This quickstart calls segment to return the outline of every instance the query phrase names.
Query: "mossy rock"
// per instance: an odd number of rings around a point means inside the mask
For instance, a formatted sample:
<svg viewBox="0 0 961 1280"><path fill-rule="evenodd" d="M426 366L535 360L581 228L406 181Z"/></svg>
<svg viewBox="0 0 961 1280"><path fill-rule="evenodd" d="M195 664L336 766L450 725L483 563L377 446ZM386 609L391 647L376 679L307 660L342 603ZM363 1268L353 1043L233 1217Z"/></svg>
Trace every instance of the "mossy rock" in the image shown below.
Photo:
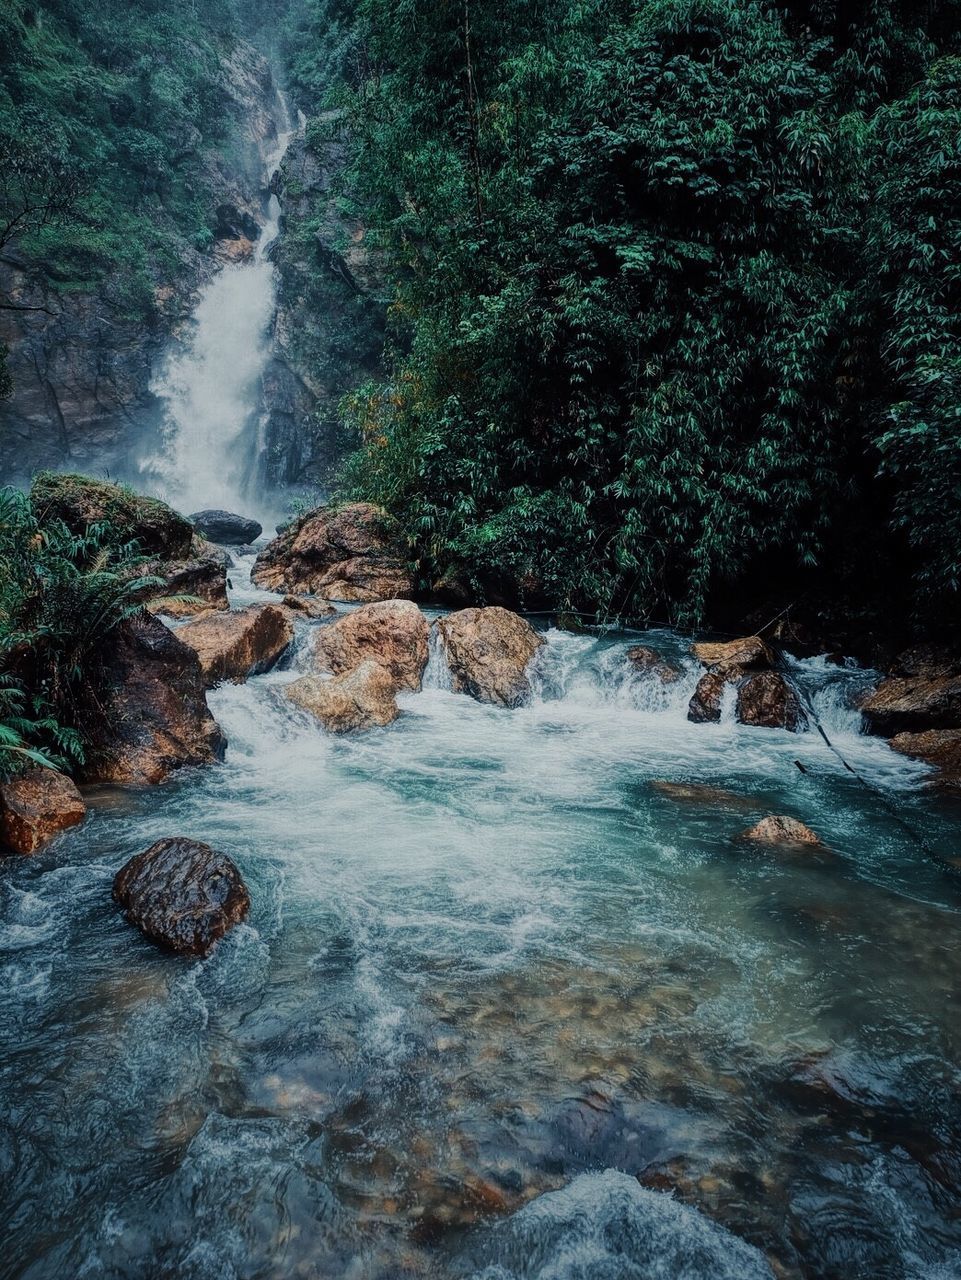
<svg viewBox="0 0 961 1280"><path fill-rule="evenodd" d="M194 531L190 521L159 499L141 496L126 486L78 475L41 472L34 479L30 493L31 503L39 520L60 519L76 534L82 534L89 525L104 522L110 525L122 541L137 540L145 554L168 560L187 559Z"/></svg>

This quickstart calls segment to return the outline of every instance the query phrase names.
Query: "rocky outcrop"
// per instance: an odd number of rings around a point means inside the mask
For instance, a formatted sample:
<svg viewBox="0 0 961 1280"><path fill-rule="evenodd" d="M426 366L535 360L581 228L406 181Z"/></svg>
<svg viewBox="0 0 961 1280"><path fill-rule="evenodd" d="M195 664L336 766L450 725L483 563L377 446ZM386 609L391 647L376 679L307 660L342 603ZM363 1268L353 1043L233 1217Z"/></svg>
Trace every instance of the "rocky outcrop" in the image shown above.
<svg viewBox="0 0 961 1280"><path fill-rule="evenodd" d="M937 785L961 790L961 728L960 729L930 730L917 733L900 733L890 740L892 748L910 757L923 761L938 772L932 781Z"/></svg>
<svg viewBox="0 0 961 1280"><path fill-rule="evenodd" d="M340 675L355 669L368 659L375 661L391 675L397 689L419 690L428 659L429 630L427 620L414 603L403 600L392 600L363 606L318 631L315 648L315 661L320 670Z"/></svg>
<svg viewBox="0 0 961 1280"><path fill-rule="evenodd" d="M178 639L192 648L198 656L206 687L210 688L223 681L242 683L250 676L270 670L293 640L294 629L284 610L269 604L254 604L242 610L224 613L210 612L179 628L176 633Z"/></svg>
<svg viewBox="0 0 961 1280"><path fill-rule="evenodd" d="M692 652L696 659L705 666L711 668L736 668L740 670L759 669L767 670L775 665L775 654L760 636L750 636L720 643L703 642L692 645Z"/></svg>
<svg viewBox="0 0 961 1280"><path fill-rule="evenodd" d="M739 839L763 845L814 846L823 847L822 841L811 829L795 818L781 815L772 815L763 819L753 826L741 833Z"/></svg>
<svg viewBox="0 0 961 1280"><path fill-rule="evenodd" d="M469 608L442 618L437 624L448 662L454 691L468 694L481 702L513 708L528 702L531 691L527 668L544 641L524 619L504 608L492 606L485 608Z"/></svg>
<svg viewBox="0 0 961 1280"><path fill-rule="evenodd" d="M197 531L207 541L215 544L239 546L254 542L263 532L262 525L255 520L221 510L211 509L194 513L189 518Z"/></svg>
<svg viewBox="0 0 961 1280"><path fill-rule="evenodd" d="M748 675L740 680L737 687L736 718L740 723L757 727L778 728L796 732L806 724L806 717L796 693L782 675L773 671L760 671Z"/></svg>
<svg viewBox="0 0 961 1280"><path fill-rule="evenodd" d="M317 676L307 676L288 686L285 695L298 706L312 714L329 731L338 733L390 724L400 714L395 698L397 687L394 675L370 659L344 675L328 679Z"/></svg>
<svg viewBox="0 0 961 1280"><path fill-rule="evenodd" d="M81 822L86 814L86 807L78 789L68 777L49 768L37 767L14 779L0 783L0 853L4 848L25 855L34 853L60 832Z"/></svg>
<svg viewBox="0 0 961 1280"><path fill-rule="evenodd" d="M688 719L695 723L720 722L725 688L730 684L736 688L735 717L739 723L756 727L778 728L796 732L805 726L806 717L799 698L791 683L781 673L770 669L777 661L773 651L759 636L751 636L725 643L693 645L692 653L711 668L700 678L689 704Z"/></svg>
<svg viewBox="0 0 961 1280"><path fill-rule="evenodd" d="M399 529L386 513L372 504L354 503L336 509L317 508L288 527L258 556L253 573L254 583L267 590L319 595L326 598L346 602L371 602L412 596L414 584L406 564L406 549Z"/></svg>
<svg viewBox="0 0 961 1280"><path fill-rule="evenodd" d="M228 856L203 843L182 838L167 838L159 841L127 862L115 877L112 893L114 900L124 908L126 919L151 939L179 953L202 957L235 925L247 917L250 907L250 897L238 868Z"/></svg>
<svg viewBox="0 0 961 1280"><path fill-rule="evenodd" d="M79 475L42 473L34 479L30 492L31 503L40 521L61 519L74 534L82 534L91 524L106 523L113 527L123 541L136 540L144 554L165 562L183 560L190 557L194 529L189 521L160 500L141 496L123 486Z"/></svg>
<svg viewBox="0 0 961 1280"><path fill-rule="evenodd" d="M163 579L163 585L154 589L156 593L150 602L150 611L174 617L190 616L208 610L227 610L229 606L227 583L228 555L219 547L196 536L192 539L189 559L169 562L157 561L145 567L145 571Z"/></svg>
<svg viewBox="0 0 961 1280"><path fill-rule="evenodd" d="M920 733L930 730L961 729L961 660L929 645L907 651L898 658L890 674L860 705L869 732L888 737L905 733Z"/></svg>
<svg viewBox="0 0 961 1280"><path fill-rule="evenodd" d="M113 632L102 658L106 685L96 705L88 710L84 727L90 746L80 777L87 782L126 784L158 783L182 766L207 764L223 757L226 741L207 706L200 662L195 652L157 619L146 613L129 619Z"/></svg>
<svg viewBox="0 0 961 1280"><path fill-rule="evenodd" d="M637 645L628 649L625 656L635 670L643 674L654 676L664 684L674 684L684 675L682 669L674 664L667 661L653 649L642 645Z"/></svg>

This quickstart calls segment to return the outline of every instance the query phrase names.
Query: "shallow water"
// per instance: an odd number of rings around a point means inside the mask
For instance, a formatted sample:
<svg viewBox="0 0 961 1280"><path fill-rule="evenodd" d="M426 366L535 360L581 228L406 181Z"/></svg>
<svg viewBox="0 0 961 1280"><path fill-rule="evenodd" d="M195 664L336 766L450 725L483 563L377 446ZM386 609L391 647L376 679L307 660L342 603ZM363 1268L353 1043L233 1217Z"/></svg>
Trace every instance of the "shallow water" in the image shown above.
<svg viewBox="0 0 961 1280"><path fill-rule="evenodd" d="M509 713L445 691L441 654L435 653L424 692L402 696L403 716L387 730L332 739L285 703L282 686L310 663L310 624L288 669L214 692L209 701L231 740L226 763L143 793L99 792L89 821L34 859L0 864L0 1210L5 1227L0 1276L39 1278L481 1277L485 1280L743 1280L762 1275L933 1279L961 1276L961 1021L956 994L961 881L922 852L879 798L846 772L818 735L688 724L683 713L696 673L666 691L629 673L622 654L633 640L549 633L532 706ZM122 920L110 901L110 881L122 862L157 838L176 833L204 839L232 854L251 888L252 915L203 963L161 953ZM865 779L881 787L938 853L956 855L961 810L923 790L924 769L859 734L852 699L867 677L813 660L799 669L832 737ZM823 857L750 852L732 837L765 812L796 814L820 833L831 852ZM652 783L701 782L729 792L704 803L678 801ZM682 657L684 641L656 632L648 642ZM251 597L243 561L233 572L238 603Z"/></svg>

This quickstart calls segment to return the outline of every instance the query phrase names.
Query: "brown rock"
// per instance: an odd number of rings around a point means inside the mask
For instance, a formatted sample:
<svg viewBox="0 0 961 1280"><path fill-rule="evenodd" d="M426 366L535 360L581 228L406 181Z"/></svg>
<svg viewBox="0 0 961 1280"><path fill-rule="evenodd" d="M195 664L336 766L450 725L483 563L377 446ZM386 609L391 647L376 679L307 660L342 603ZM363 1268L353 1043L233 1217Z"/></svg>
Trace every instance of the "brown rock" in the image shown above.
<svg viewBox="0 0 961 1280"><path fill-rule="evenodd" d="M193 529L190 522L159 499L143 497L124 486L79 475L42 472L34 478L30 493L31 503L39 519L61 519L75 534L81 534L92 524L106 522L113 526L125 541L136 539L145 555L172 561L189 558Z"/></svg>
<svg viewBox="0 0 961 1280"><path fill-rule="evenodd" d="M757 801L720 788L696 783L680 783L663 780L652 780L651 787L667 797L680 803L702 804L722 808L738 810L756 810L760 807Z"/></svg>
<svg viewBox="0 0 961 1280"><path fill-rule="evenodd" d="M525 620L503 608L495 606L484 608L469 608L442 618L437 624L450 668L453 690L466 693L480 701L508 707L520 706L529 699L531 690L527 672L528 665L544 641Z"/></svg>
<svg viewBox="0 0 961 1280"><path fill-rule="evenodd" d="M736 667L744 669L767 669L775 665L775 657L773 652L760 636L749 636L728 642L718 643L697 643L692 646L692 654L707 667Z"/></svg>
<svg viewBox="0 0 961 1280"><path fill-rule="evenodd" d="M152 939L178 952L203 957L237 923L246 918L250 907L249 893L236 866L228 856L203 843L181 838L167 838L159 841L133 858L118 872L113 885L113 899L125 909L125 918Z"/></svg>
<svg viewBox="0 0 961 1280"><path fill-rule="evenodd" d="M340 675L352 670L369 658L391 673L397 688L419 690L427 663L429 631L427 621L415 604L405 600L392 600L365 605L341 617L318 633L315 650L318 669Z"/></svg>
<svg viewBox="0 0 961 1280"><path fill-rule="evenodd" d="M190 616L210 609L225 610L229 608L227 588L228 555L219 547L195 535L192 541L190 559L166 562L159 561L147 566L144 572L163 578L165 585L154 589L155 594L149 605L151 612L162 613L174 617ZM202 603L196 604L176 599L180 596L196 597Z"/></svg>
<svg viewBox="0 0 961 1280"><path fill-rule="evenodd" d="M0 843L19 854L32 854L61 831L83 821L86 811L86 806L77 788L70 778L49 768L39 767L9 781L0 783Z"/></svg>
<svg viewBox="0 0 961 1280"><path fill-rule="evenodd" d="M242 610L224 613L211 612L179 628L176 633L177 638L194 649L199 658L205 684L208 688L226 680L242 684L248 676L264 672L273 666L292 641L294 629L284 610L270 604L254 604Z"/></svg>
<svg viewBox="0 0 961 1280"><path fill-rule="evenodd" d="M397 718L399 711L395 698L396 690L395 678L388 671L370 659L346 674L328 680L318 676L307 676L289 685L286 690L287 697L297 705L310 712L330 731L339 733L357 729L387 725Z"/></svg>
<svg viewBox="0 0 961 1280"><path fill-rule="evenodd" d="M861 709L870 732L884 736L938 729L961 728L961 675L946 661L941 665L914 663L914 674L886 678L862 703Z"/></svg>
<svg viewBox="0 0 961 1280"><path fill-rule="evenodd" d="M680 668L664 659L654 650L644 645L636 645L626 651L626 657L636 670L656 676L663 684L673 684L684 674Z"/></svg>
<svg viewBox="0 0 961 1280"><path fill-rule="evenodd" d="M736 717L742 724L760 727L781 728L796 732L806 723L806 717L796 693L784 677L773 671L762 671L749 675L739 683L737 693Z"/></svg>
<svg viewBox="0 0 961 1280"><path fill-rule="evenodd" d="M720 721L722 701L725 685L737 677L724 670L708 671L701 677L689 702L687 720L696 723L716 723Z"/></svg>
<svg viewBox="0 0 961 1280"><path fill-rule="evenodd" d="M939 771L938 775L933 781L937 784L953 788L961 788L961 729L931 730L919 733L901 733L891 739L890 746L903 754L923 761Z"/></svg>
<svg viewBox="0 0 961 1280"><path fill-rule="evenodd" d="M798 820L788 816L773 815L766 817L750 828L741 833L739 838L761 844L772 845L817 846L823 847L821 839L809 828Z"/></svg>
<svg viewBox="0 0 961 1280"><path fill-rule="evenodd" d="M83 781L124 784L149 784L161 781L172 771L183 766L209 763L223 756L226 740L207 707L201 666L195 651L149 613L130 618L113 632L103 657L107 684L96 706L89 710L83 726L91 746L82 773Z"/></svg>
<svg viewBox="0 0 961 1280"><path fill-rule="evenodd" d="M338 611L329 601L315 597L288 594L284 596L282 603L284 607L309 619L320 619L332 616Z"/></svg>
<svg viewBox="0 0 961 1280"><path fill-rule="evenodd" d="M370 602L411 596L414 584L406 565L407 551L397 526L384 511L370 504L355 503L337 509L319 508L290 525L258 556L253 573L254 582L265 589L315 595L346 602Z"/></svg>

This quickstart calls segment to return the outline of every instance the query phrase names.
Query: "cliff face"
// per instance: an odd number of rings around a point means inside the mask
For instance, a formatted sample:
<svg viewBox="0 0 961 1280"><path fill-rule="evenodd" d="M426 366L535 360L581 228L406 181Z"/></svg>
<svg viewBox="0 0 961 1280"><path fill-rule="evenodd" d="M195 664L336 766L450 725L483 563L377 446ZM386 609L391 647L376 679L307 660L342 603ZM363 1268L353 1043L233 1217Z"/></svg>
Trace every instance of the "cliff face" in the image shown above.
<svg viewBox="0 0 961 1280"><path fill-rule="evenodd" d="M255 234L263 213L264 155L276 141L276 92L266 60L242 42L224 53L221 64L222 85L229 105L232 145L227 149L208 147L199 131L183 142L183 153L199 160L203 197L213 241L202 249L179 228L175 261L157 256L149 268L153 296L132 295L121 272L109 274L93 287L80 288L37 269L12 245L0 259L0 340L8 346L13 395L0 403L0 481L20 481L39 467L66 468L123 476L132 474L134 457L159 429L157 406L150 392L151 377L170 339L189 316L195 292L224 259L244 252L244 241Z"/></svg>

